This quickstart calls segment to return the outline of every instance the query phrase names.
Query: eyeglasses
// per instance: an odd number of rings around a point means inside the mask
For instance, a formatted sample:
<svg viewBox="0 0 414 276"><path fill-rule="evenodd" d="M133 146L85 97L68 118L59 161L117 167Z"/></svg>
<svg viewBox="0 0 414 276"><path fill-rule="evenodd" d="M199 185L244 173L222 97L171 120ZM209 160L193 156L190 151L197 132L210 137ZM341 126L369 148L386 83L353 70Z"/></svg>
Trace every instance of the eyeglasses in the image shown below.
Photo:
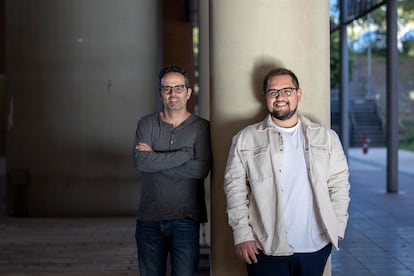
<svg viewBox="0 0 414 276"><path fill-rule="evenodd" d="M177 93L183 93L185 90L186 86L183 84L179 85L171 86L162 86L160 87L160 91L165 94L170 94L172 91L173 90Z"/></svg>
<svg viewBox="0 0 414 276"><path fill-rule="evenodd" d="M277 89L271 89L266 92L266 96L270 98L276 98L280 95L281 95L289 97L293 92L294 91L298 89L299 88L289 87L285 87L287 88Z"/></svg>

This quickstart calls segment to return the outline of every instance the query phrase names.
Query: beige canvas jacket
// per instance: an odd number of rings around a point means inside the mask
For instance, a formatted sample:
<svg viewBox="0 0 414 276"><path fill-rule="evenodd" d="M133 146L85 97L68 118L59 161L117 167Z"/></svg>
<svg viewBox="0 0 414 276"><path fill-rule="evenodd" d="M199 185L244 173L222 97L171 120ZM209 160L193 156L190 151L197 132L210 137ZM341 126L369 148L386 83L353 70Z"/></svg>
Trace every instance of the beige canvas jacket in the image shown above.
<svg viewBox="0 0 414 276"><path fill-rule="evenodd" d="M226 198L228 221L233 230L234 244L236 245L247 240L255 240L258 246L267 255L291 255L284 223L283 205L280 191L281 171L284 152L282 135L272 126L270 115L261 122L247 127L234 136L230 150L225 171L224 187ZM335 132L311 121L300 115L305 140L304 145L305 159L317 209L321 218L323 228L333 245L338 249L338 239L343 238L348 218L349 192L350 186L348 165L339 138Z"/></svg>

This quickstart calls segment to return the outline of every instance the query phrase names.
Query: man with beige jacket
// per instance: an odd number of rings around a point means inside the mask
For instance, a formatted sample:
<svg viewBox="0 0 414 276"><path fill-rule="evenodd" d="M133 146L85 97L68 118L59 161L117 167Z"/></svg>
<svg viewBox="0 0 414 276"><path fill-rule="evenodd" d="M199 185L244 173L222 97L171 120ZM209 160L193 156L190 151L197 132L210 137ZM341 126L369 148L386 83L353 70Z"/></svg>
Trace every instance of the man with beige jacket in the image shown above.
<svg viewBox="0 0 414 276"><path fill-rule="evenodd" d="M297 112L297 108L303 93L296 76L292 71L284 68L277 68L269 72L264 79L263 89L269 115L261 122L248 126L233 137L225 172L224 188L226 196L228 220L233 232L236 254L247 263L248 275L294 275L319 276L323 274L324 267L333 247L338 249L338 240L343 238L348 218L349 192L349 172L346 158L340 140L334 131L311 121Z"/></svg>

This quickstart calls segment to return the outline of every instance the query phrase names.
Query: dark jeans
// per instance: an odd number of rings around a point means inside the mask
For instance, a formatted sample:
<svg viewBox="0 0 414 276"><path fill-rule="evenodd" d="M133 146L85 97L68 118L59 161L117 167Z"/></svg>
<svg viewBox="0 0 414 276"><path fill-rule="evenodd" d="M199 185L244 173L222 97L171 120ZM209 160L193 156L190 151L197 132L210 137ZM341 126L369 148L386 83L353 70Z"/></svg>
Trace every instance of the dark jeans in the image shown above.
<svg viewBox="0 0 414 276"><path fill-rule="evenodd" d="M257 254L258 263L247 265L248 275L251 276L320 276L322 275L328 258L332 250L332 245L330 243L317 252L309 253L296 253L290 256L269 256L262 253L264 252L260 251L258 256Z"/></svg>
<svg viewBox="0 0 414 276"><path fill-rule="evenodd" d="M135 235L138 253L138 263L140 276L166 276L167 257L170 253L171 271L171 276L193 276L197 270L199 261L199 233L200 223L184 219L182 220L148 221L137 221Z"/></svg>

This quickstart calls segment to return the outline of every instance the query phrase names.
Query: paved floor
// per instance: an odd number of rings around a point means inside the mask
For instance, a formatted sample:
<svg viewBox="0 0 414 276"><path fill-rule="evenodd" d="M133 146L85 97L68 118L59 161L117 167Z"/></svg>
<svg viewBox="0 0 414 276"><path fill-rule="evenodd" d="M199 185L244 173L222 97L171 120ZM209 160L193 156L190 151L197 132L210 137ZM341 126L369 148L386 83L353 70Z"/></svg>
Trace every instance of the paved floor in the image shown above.
<svg viewBox="0 0 414 276"><path fill-rule="evenodd" d="M399 192L395 194L386 194L386 150L382 148L374 148L369 150L367 155L363 154L361 149L351 149L349 153L349 160L351 175L351 191L350 218L345 238L340 244L341 250L334 252L332 259L332 269L333 275L376 275L391 276L414 275L414 152L399 151Z"/></svg>
<svg viewBox="0 0 414 276"><path fill-rule="evenodd" d="M135 222L134 217L106 217L104 218L2 218L0 225L0 275L103 275L138 275L137 270L136 253L134 236ZM197 276L209 276L208 249L202 249L203 254L200 265L200 271Z"/></svg>
<svg viewBox="0 0 414 276"><path fill-rule="evenodd" d="M340 244L341 250L333 253L332 260L332 274L357 276L374 275L385 276L414 275L414 152L399 151L399 194L386 194L385 149L372 149L365 155L358 149L350 149L349 160L351 175L351 193L350 218L345 239ZM0 275L139 275L136 271L136 252L133 237L134 217L82 218L20 218L2 217L0 221ZM203 255L198 276L208 275L208 249L203 249Z"/></svg>

